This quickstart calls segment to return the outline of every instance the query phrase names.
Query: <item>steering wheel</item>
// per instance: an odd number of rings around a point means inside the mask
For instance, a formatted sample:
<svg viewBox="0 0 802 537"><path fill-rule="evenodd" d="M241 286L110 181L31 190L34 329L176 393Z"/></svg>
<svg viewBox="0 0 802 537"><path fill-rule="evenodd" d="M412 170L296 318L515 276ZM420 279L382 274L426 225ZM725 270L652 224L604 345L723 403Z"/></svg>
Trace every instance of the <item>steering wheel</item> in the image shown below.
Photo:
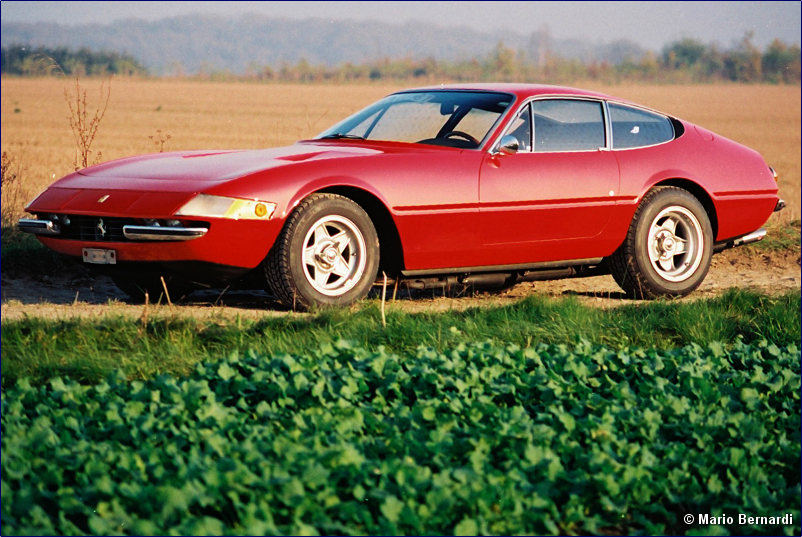
<svg viewBox="0 0 802 537"><path fill-rule="evenodd" d="M443 138L448 138L455 137L462 138L478 146L480 142L476 138L469 134L462 131L457 130L453 130L443 135Z"/></svg>

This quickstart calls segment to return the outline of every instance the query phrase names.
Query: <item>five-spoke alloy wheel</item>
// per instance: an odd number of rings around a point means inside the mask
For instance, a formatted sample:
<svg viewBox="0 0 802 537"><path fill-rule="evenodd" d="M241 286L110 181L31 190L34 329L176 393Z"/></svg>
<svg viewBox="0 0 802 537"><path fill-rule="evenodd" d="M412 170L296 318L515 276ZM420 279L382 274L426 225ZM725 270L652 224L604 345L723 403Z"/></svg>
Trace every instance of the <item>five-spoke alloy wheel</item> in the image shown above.
<svg viewBox="0 0 802 537"><path fill-rule="evenodd" d="M708 272L712 251L713 234L709 218L700 201L686 190L671 186L653 188L643 198L634 216L624 243L609 259L610 269L618 284L631 296L638 298L654 298L662 296L684 296L700 285Z"/></svg>
<svg viewBox="0 0 802 537"><path fill-rule="evenodd" d="M647 238L649 259L653 268L659 276L670 282L681 282L691 277L699 267L704 253L702 246L704 239L702 228L696 216L688 209L682 206L670 206L663 210L654 218L649 229Z"/></svg>
<svg viewBox="0 0 802 537"><path fill-rule="evenodd" d="M379 245L376 230L368 214L352 200L336 194L313 194L302 201L291 214L264 264L266 277L271 290L282 303L294 309L307 309L313 306L342 305L349 304L365 296L371 288L377 273L379 257Z"/></svg>
<svg viewBox="0 0 802 537"><path fill-rule="evenodd" d="M326 296L335 297L346 293L359 283L359 277L365 272L366 258L366 249L365 240L361 232L351 220L339 215L326 215L315 222L306 234L304 242L302 263L305 277L313 289Z"/></svg>

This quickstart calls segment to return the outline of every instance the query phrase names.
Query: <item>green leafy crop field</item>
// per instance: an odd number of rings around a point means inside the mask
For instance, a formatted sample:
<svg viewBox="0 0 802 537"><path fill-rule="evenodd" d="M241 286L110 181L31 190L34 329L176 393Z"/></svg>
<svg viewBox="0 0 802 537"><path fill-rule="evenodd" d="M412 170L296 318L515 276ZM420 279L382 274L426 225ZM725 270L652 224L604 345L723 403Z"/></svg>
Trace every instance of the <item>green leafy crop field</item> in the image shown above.
<svg viewBox="0 0 802 537"><path fill-rule="evenodd" d="M369 350L343 339L304 354L235 353L220 361L200 363L188 377L158 376L148 381L130 381L117 372L95 386L55 378L37 387L23 379L2 393L2 517L4 534L421 534L726 533L799 534L799 525L689 527L682 521L685 514L789 514L800 520L800 353L796 344L744 343L738 339L732 344L689 345L672 350L613 349L581 341L572 345L456 344L438 351L426 346L400 356L381 348Z"/></svg>

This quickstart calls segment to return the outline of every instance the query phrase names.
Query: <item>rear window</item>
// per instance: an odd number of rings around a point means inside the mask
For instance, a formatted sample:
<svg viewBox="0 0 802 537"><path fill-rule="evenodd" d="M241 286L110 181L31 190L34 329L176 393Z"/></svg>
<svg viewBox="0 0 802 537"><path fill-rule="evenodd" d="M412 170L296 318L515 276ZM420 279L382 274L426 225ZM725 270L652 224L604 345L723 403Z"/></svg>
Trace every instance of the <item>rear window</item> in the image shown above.
<svg viewBox="0 0 802 537"><path fill-rule="evenodd" d="M673 139L675 134L671 121L664 116L644 110L617 104L610 103L609 108L612 130L613 149L626 149L656 145Z"/></svg>

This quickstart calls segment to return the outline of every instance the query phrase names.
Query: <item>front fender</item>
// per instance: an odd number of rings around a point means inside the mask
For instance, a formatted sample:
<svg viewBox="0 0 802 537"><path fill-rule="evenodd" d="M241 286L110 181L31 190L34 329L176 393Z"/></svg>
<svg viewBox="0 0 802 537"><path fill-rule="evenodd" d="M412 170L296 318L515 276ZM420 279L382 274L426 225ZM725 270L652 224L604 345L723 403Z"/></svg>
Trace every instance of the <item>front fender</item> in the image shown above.
<svg viewBox="0 0 802 537"><path fill-rule="evenodd" d="M378 199L385 207L389 211L390 205L384 195L375 188L375 186L357 177L340 175L332 175L309 181L301 185L287 201L280 218L285 219L294 210L303 199L314 193L332 189L338 189L347 188L360 190L365 192Z"/></svg>

